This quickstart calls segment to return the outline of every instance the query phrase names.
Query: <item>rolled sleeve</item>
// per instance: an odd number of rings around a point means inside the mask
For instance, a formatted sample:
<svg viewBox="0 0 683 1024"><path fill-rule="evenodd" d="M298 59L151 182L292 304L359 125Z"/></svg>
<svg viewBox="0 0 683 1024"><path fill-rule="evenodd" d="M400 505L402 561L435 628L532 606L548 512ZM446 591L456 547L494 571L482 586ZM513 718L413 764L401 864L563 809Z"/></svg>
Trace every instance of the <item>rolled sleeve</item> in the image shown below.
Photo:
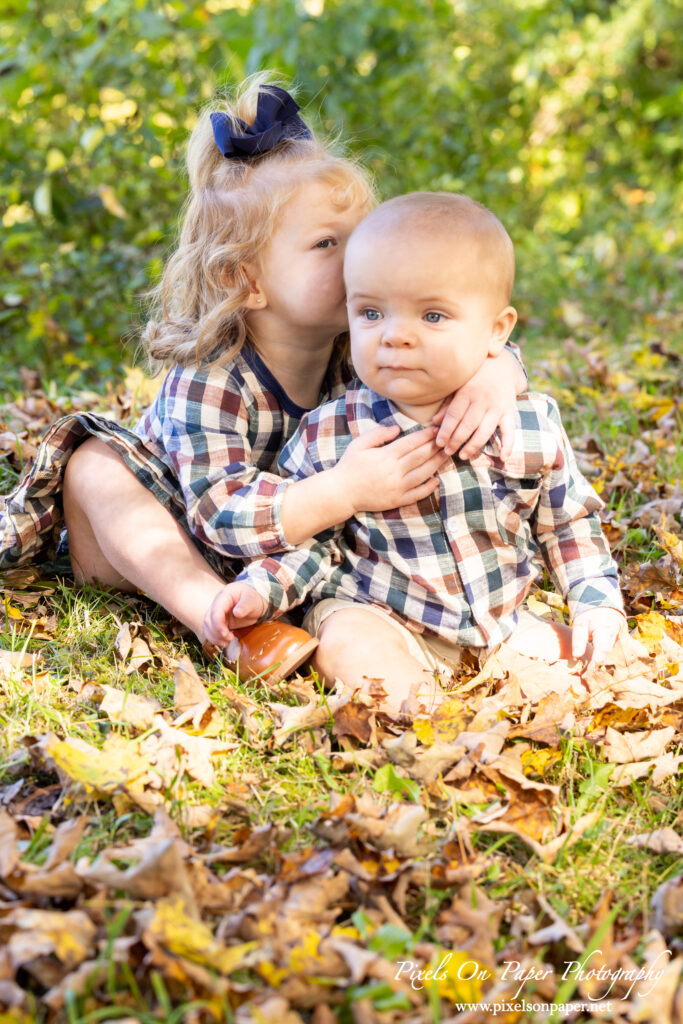
<svg viewBox="0 0 683 1024"><path fill-rule="evenodd" d="M324 580L331 567L331 552L325 545L317 542L310 542L278 555L249 563L237 577L238 581L246 583L260 594L269 605L265 618L273 618L298 605L312 592L320 581Z"/></svg>
<svg viewBox="0 0 683 1024"><path fill-rule="evenodd" d="M554 402L549 402L549 419L557 441L555 462L543 481L536 510L534 532L554 583L568 604L572 620L581 612L590 608L607 607L623 612L623 602L619 588L618 572L600 523L599 512L605 505L590 484L580 472Z"/></svg>
<svg viewBox="0 0 683 1024"><path fill-rule="evenodd" d="M241 558L256 557L290 549L281 526L281 507L285 491L290 482L274 473L261 471L254 463L250 433L249 409L242 393L212 386L210 380L180 377L164 397L164 406L160 413L161 443L179 484L186 509L187 523L192 535L226 557Z"/></svg>

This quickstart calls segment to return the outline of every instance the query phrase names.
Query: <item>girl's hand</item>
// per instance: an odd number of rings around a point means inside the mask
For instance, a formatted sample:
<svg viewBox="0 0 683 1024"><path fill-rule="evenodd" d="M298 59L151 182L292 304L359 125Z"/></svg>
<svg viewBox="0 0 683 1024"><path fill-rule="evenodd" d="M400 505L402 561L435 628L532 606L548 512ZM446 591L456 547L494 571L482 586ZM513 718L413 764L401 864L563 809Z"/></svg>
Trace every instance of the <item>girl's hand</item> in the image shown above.
<svg viewBox="0 0 683 1024"><path fill-rule="evenodd" d="M615 609L605 608L596 608L580 613L575 619L572 630L572 657L581 659L586 653L588 645L592 640L593 650L591 661L595 664L603 664L615 645L625 620L624 615Z"/></svg>
<svg viewBox="0 0 683 1024"><path fill-rule="evenodd" d="M449 456L459 450L460 459L468 459L476 455L499 427L501 437L500 450L501 459L505 460L511 452L514 435L517 395L523 392L528 386L518 362L508 351L504 350L495 358L489 357L468 382L459 388L452 397L437 413L432 421L439 426L436 442Z"/></svg>
<svg viewBox="0 0 683 1024"><path fill-rule="evenodd" d="M202 631L207 641L222 647L227 645L234 637L232 629L253 625L263 617L267 610L267 603L258 593L245 583L233 582L224 587L213 600L203 619Z"/></svg>
<svg viewBox="0 0 683 1024"><path fill-rule="evenodd" d="M439 482L435 474L449 456L435 444L437 427L429 426L394 440L400 428L395 425L390 427L377 427L354 439L349 445L336 467L331 471L335 476L335 486L348 504L347 518L358 512L384 511L414 503L426 497L438 488Z"/></svg>

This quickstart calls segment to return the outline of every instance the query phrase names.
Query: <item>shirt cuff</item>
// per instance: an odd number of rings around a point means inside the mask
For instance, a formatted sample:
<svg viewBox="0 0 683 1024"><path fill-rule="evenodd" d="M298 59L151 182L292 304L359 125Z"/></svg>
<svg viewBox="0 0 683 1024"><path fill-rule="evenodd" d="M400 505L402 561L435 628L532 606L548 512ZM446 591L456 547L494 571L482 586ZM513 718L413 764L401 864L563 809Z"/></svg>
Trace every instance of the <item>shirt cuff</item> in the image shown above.
<svg viewBox="0 0 683 1024"><path fill-rule="evenodd" d="M615 610L625 616L623 601L617 577L603 576L582 581L573 585L566 597L572 623L581 612L599 608L607 608Z"/></svg>
<svg viewBox="0 0 683 1024"><path fill-rule="evenodd" d="M290 608L285 589L275 576L259 565L246 566L237 576L235 581L244 583L258 593L267 604L267 609L258 621L268 621L281 615Z"/></svg>

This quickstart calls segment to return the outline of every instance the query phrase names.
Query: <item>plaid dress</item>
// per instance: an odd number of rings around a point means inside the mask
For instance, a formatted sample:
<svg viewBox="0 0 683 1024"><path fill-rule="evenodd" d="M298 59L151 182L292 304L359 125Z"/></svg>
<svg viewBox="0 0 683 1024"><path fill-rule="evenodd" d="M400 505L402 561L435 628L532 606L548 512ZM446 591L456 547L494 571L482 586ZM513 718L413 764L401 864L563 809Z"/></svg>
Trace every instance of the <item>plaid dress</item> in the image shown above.
<svg viewBox="0 0 683 1024"><path fill-rule="evenodd" d="M288 549L280 524L280 506L288 481L283 479L276 461L284 443L290 438L306 410L293 403L253 348L246 345L228 366L174 367L165 376L156 399L133 431L102 416L90 413L69 414L56 422L44 436L31 469L8 496L0 500L0 569L52 558L63 529L62 492L64 472L72 452L87 438L94 435L115 451L134 474L193 536L208 562L226 578L234 574L229 561ZM339 360L333 360L322 386L321 402L342 392L351 374Z"/></svg>
<svg viewBox="0 0 683 1024"><path fill-rule="evenodd" d="M545 564L573 617L594 606L623 610L616 569L597 514L604 504L579 470L553 399L533 392L518 400L518 420L512 454L503 464L493 442L468 463L451 458L439 471L440 491L416 504L386 512L362 513L290 551L249 564L237 578L248 583L269 602L269 616L287 610L305 599L345 598L382 607L416 632L427 632L458 645L490 648L506 640L514 628L521 603ZM281 455L280 466L298 479L335 466L352 439L378 425L399 424L405 434L420 427L398 411L392 403L355 380L344 395L307 414Z"/></svg>

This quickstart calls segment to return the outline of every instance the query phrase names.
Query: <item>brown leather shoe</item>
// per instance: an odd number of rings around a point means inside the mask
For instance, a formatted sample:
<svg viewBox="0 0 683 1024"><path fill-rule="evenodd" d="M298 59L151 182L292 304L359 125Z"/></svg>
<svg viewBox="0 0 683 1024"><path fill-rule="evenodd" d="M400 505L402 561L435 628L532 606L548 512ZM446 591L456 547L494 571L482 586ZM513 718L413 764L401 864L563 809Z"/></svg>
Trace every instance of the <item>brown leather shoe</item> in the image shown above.
<svg viewBox="0 0 683 1024"><path fill-rule="evenodd" d="M222 653L224 660L238 671L241 681L247 681L257 676L270 679L285 679L306 661L318 645L318 640L302 629L280 621L272 621L234 631L236 639L222 652L205 644L205 649L208 654Z"/></svg>

